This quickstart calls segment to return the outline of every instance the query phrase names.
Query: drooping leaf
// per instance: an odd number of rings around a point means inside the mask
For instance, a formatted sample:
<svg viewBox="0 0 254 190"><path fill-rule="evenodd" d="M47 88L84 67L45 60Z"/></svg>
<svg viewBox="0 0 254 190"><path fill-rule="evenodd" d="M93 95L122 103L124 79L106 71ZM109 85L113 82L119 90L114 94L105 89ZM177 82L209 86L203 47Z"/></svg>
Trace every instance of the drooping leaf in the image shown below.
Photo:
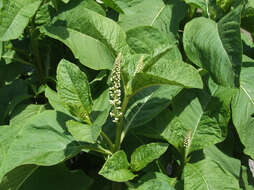
<svg viewBox="0 0 254 190"><path fill-rule="evenodd" d="M110 51L104 44L97 40L89 36L77 31L70 28L67 28L63 26L56 26L52 25L52 26L43 27L41 28L41 32L49 36L50 37L60 41L70 48L76 58L80 60L81 63L88 67L96 70L105 69L110 69L112 68L113 58Z"/></svg>
<svg viewBox="0 0 254 190"><path fill-rule="evenodd" d="M240 70L242 59L242 45L240 33L240 18L241 14L242 6L239 6L230 12L217 23L211 20L202 17L194 19L185 25L183 40L184 48L187 55L190 60L195 64L207 70L210 74L215 82L219 83L218 84L230 87L239 87L239 78Z"/></svg>
<svg viewBox="0 0 254 190"><path fill-rule="evenodd" d="M91 112L92 106L92 101L91 97L89 84L86 76L84 72L83 72L75 65L71 63L66 60L62 60L59 64L57 70L57 92L60 97L67 107L70 112L84 121L89 121L89 113Z"/></svg>
<svg viewBox="0 0 254 190"><path fill-rule="evenodd" d="M68 134L65 126L65 122L72 118L60 112L50 111L44 111L36 116L28 123L24 126L0 126L0 148L2 157L0 157L0 181L2 181L4 176L9 172L18 167L24 165L31 164L47 166L54 165L67 159L77 154L81 149L80 145L75 142L72 136Z"/></svg>
<svg viewBox="0 0 254 190"><path fill-rule="evenodd" d="M254 149L252 145L253 145L254 141L254 120L253 116L254 110L254 90L253 85L254 69L253 64L254 66L254 61L252 62L244 62L243 65L241 73L240 88L236 95L234 97L232 103L232 115L234 126L235 126L241 141L245 147L244 152L248 155L252 157L254 160Z"/></svg>
<svg viewBox="0 0 254 190"><path fill-rule="evenodd" d="M0 41L6 41L16 39L21 35L28 24L30 19L30 17L31 19L39 7L41 3L41 0L21 0L23 1L15 0L6 0L3 2L3 6L0 12Z"/></svg>
<svg viewBox="0 0 254 190"><path fill-rule="evenodd" d="M100 171L99 174L110 180L118 182L122 182L132 180L136 175L132 173L129 169L129 163L127 159L127 157L124 151L119 151L115 153L109 158L107 160Z"/></svg>
<svg viewBox="0 0 254 190"><path fill-rule="evenodd" d="M169 124L162 133L162 135L167 141L173 145L178 149L182 149L185 138L189 138L189 146L187 152L192 152L190 151L201 149L210 145L223 141L227 135L227 127L230 117L230 103L233 91L228 88L226 88L216 85L213 81L209 79L207 83L207 87L203 91L194 89L190 90L187 89L182 91L177 96L174 100L172 106L173 111L170 117Z"/></svg>
<svg viewBox="0 0 254 190"><path fill-rule="evenodd" d="M179 26L180 21L184 18L187 10L187 6L183 2L175 0L168 1L166 2L162 0L134 0L129 3L128 8L122 9L126 14L120 14L119 19L119 23L126 31L130 29L134 28L138 26L152 26L158 29L167 33L172 33L176 34Z"/></svg>
<svg viewBox="0 0 254 190"><path fill-rule="evenodd" d="M49 190L54 189L68 190L72 189L75 190L88 190L91 185L94 181L82 171L80 170L69 171L63 164L60 165L48 167L41 167L36 170L25 182L21 187L20 190L35 190L33 189L41 190L45 190L45 189Z"/></svg>
<svg viewBox="0 0 254 190"><path fill-rule="evenodd" d="M168 144L166 143L151 143L149 144L143 145L139 147L132 153L131 158L131 167L132 171L139 171L156 159L157 159L164 153L165 153L168 147Z"/></svg>
<svg viewBox="0 0 254 190"><path fill-rule="evenodd" d="M172 187L170 178L167 176L161 173L156 172L154 173L150 173L144 176L138 181L138 185L136 189L137 190L176 190L174 189L176 188Z"/></svg>
<svg viewBox="0 0 254 190"><path fill-rule="evenodd" d="M128 46L125 39L126 35L122 29L117 23L110 19L95 12L84 6L80 6L84 4L82 3L76 6L71 9L69 5L64 9L56 16L52 22L53 26L61 26L89 36L102 42L112 53L115 57L120 51L125 55L128 51ZM74 1L73 4L77 4Z"/></svg>
<svg viewBox="0 0 254 190"><path fill-rule="evenodd" d="M184 171L184 189L189 190L199 190L222 189L240 189L238 181L240 173L240 161L230 157L224 154L215 147L212 146L205 150L204 155L205 153L205 159L194 163L189 163L185 166ZM237 171L237 176L236 177L232 171L228 170L230 168Z"/></svg>

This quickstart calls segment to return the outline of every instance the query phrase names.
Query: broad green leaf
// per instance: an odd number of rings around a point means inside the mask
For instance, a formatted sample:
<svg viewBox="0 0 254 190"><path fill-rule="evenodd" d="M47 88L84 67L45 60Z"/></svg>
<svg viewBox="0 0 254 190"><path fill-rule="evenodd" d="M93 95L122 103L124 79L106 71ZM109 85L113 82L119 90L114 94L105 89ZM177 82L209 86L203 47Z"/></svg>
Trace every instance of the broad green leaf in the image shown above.
<svg viewBox="0 0 254 190"><path fill-rule="evenodd" d="M130 46L136 53L143 54L157 54L157 52L161 52L163 51L171 45L173 45L176 43L176 39L172 36L160 31L156 28L149 26L141 26L131 29L126 32L127 37L127 41Z"/></svg>
<svg viewBox="0 0 254 190"><path fill-rule="evenodd" d="M131 158L131 167L132 171L139 171L145 167L150 163L156 159L158 159L161 155L165 153L168 147L168 144L166 143L151 143L149 144L143 145L139 147L132 153Z"/></svg>
<svg viewBox="0 0 254 190"><path fill-rule="evenodd" d="M21 112L16 114L10 121L10 126L17 126L22 127L24 126L35 117L42 112L46 110L45 105L41 105L29 104Z"/></svg>
<svg viewBox="0 0 254 190"><path fill-rule="evenodd" d="M69 171L64 164L48 167L41 167L34 172L25 182L21 187L20 190L35 190L33 189L42 190L54 190L58 189L65 190L88 190L91 185L94 181L82 171L80 170Z"/></svg>
<svg viewBox="0 0 254 190"><path fill-rule="evenodd" d="M240 161L230 157L224 154L215 147L210 147L207 149L205 149L205 159L194 163L189 163L185 165L184 170L184 189L189 190L208 190L215 189L213 190L226 189L231 189L238 190L240 189L239 185L240 165ZM229 171L228 167L234 169L232 170L237 170L237 177Z"/></svg>
<svg viewBox="0 0 254 190"><path fill-rule="evenodd" d="M248 155L252 157L253 160L254 158L254 149L253 145L254 141L254 120L253 116L254 112L254 90L253 86L254 84L253 80L254 74L254 61L252 62L244 62L243 65L241 72L240 83L240 88L238 92L234 97L232 103L232 117L234 125L235 126L241 141L245 147L244 152Z"/></svg>
<svg viewBox="0 0 254 190"><path fill-rule="evenodd" d="M0 189L7 190L16 190L20 189L20 188L25 181L38 167L39 166L33 165L24 165L16 168L10 172L6 175L5 176L0 184Z"/></svg>
<svg viewBox="0 0 254 190"><path fill-rule="evenodd" d="M189 59L195 64L207 70L210 74L215 82L221 85L232 87L239 87L239 78L240 70L242 59L242 45L240 33L240 14L243 6L239 6L225 16L217 23L209 19L201 17L193 20L186 24L184 31L183 42L185 51Z"/></svg>
<svg viewBox="0 0 254 190"><path fill-rule="evenodd" d="M79 59L82 64L88 67L96 70L105 69L111 69L114 60L111 52L110 51L104 44L97 40L91 37L73 29L65 27L66 26L56 26L52 25L50 26L42 27L41 32L49 36L50 37L60 41L70 48L76 58Z"/></svg>
<svg viewBox="0 0 254 190"><path fill-rule="evenodd" d="M53 26L61 26L78 32L89 36L102 42L111 52L115 57L120 51L125 55L128 51L128 46L125 39L126 37L125 33L119 25L111 19L110 19L95 12L84 6L80 6L84 3L79 4L81 5L71 8L68 6L64 9L56 16L52 22Z"/></svg>
<svg viewBox="0 0 254 190"><path fill-rule="evenodd" d="M176 188L172 187L170 178L167 176L161 173L156 172L154 173L150 173L144 176L138 181L138 185L136 189L137 190L176 190L174 189Z"/></svg>
<svg viewBox="0 0 254 190"><path fill-rule="evenodd" d="M47 86L45 90L45 95L48 100L50 104L53 108L54 110L62 112L68 114L66 115L70 115L70 113L66 108L64 103L60 98L57 93L58 92L56 92L49 87Z"/></svg>
<svg viewBox="0 0 254 190"><path fill-rule="evenodd" d="M9 172L18 167L24 165L31 164L47 166L54 165L74 156L80 151L82 147L78 143L74 141L73 137L67 133L65 122L72 118L60 112L50 111L44 111L36 116L28 123L24 126L4 126L0 127L0 149L1 153L0 162L0 181L2 181L4 176Z"/></svg>
<svg viewBox="0 0 254 190"><path fill-rule="evenodd" d="M161 85L163 86L158 86L147 88L141 91L132 97L130 100L126 111L124 125L124 133L128 133L126 132L131 128L135 128L143 125L150 121L154 118L164 109L170 104L172 99L182 90L182 88L177 86L165 86Z"/></svg>
<svg viewBox="0 0 254 190"><path fill-rule="evenodd" d="M41 0L21 0L23 1L15 0L6 0L3 2L3 6L0 12L0 41L6 41L16 39L21 35L28 24L30 19L31 19L39 7L41 3Z"/></svg>
<svg viewBox="0 0 254 190"><path fill-rule="evenodd" d="M123 27L125 31L134 28L138 26L152 26L158 29L167 33L172 33L176 34L179 26L180 21L184 18L187 10L187 5L182 2L177 0L173 0L166 2L162 0L135 0L130 2L128 8L122 9L126 14L120 14L119 19L119 24Z"/></svg>
<svg viewBox="0 0 254 190"><path fill-rule="evenodd" d="M136 175L132 173L129 169L129 163L127 159L127 157L124 151L119 151L115 153L109 158L107 160L100 171L99 170L99 174L112 181L121 182L132 180Z"/></svg>
<svg viewBox="0 0 254 190"><path fill-rule="evenodd" d="M87 78L87 77L84 72L81 71L77 66L72 63L71 63L66 60L62 60L59 64L57 70L57 92L60 97L70 112L84 121L89 121L89 115L91 111L92 107L92 101L91 97L89 84Z"/></svg>
<svg viewBox="0 0 254 190"><path fill-rule="evenodd" d="M143 72L138 72L133 80L132 84L132 88L133 92L139 91L141 89L145 87L153 86L163 84L174 85L179 86L183 88L203 88L203 84L200 76L197 70L192 66L183 62L172 62L169 60L161 58L157 63L156 63L150 67L150 68Z"/></svg>
<svg viewBox="0 0 254 190"><path fill-rule="evenodd" d="M202 91L197 89L187 89L180 92L176 97L173 102L172 107L172 114L170 114L170 119L168 125L162 133L162 135L167 141L173 145L179 150L183 147L184 140L187 138L189 139L189 146L187 150L187 154L192 151L204 148L210 145L215 144L224 140L227 135L227 127L230 117L230 103L233 92L231 89L223 87L216 85L210 78L207 83L207 87Z"/></svg>

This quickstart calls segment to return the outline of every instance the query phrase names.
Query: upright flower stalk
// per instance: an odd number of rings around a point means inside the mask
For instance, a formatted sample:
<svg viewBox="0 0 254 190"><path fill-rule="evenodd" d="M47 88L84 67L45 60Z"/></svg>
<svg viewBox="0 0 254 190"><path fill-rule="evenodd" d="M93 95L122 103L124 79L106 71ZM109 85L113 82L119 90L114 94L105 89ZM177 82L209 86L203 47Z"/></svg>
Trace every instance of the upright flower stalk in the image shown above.
<svg viewBox="0 0 254 190"><path fill-rule="evenodd" d="M116 59L112 70L112 74L110 80L112 82L112 86L109 88L110 102L111 106L112 104L112 110L110 113L111 118L112 116L112 121L115 123L119 123L121 115L122 115L121 108L121 59L122 55L123 54L119 53Z"/></svg>

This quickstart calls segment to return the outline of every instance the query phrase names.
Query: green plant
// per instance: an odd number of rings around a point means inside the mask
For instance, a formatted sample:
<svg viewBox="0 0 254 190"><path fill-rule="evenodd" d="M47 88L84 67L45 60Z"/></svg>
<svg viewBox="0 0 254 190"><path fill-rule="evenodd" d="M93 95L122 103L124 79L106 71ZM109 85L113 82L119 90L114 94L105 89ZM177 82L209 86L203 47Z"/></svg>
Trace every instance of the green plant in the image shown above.
<svg viewBox="0 0 254 190"><path fill-rule="evenodd" d="M250 167L250 159L254 159L254 125L253 121L254 109L254 45L251 36L254 36L254 0L104 0L100 1L88 0L0 0L0 166L0 190L62 189L89 190L93 189L134 190L163 189L189 190L254 189Z"/></svg>

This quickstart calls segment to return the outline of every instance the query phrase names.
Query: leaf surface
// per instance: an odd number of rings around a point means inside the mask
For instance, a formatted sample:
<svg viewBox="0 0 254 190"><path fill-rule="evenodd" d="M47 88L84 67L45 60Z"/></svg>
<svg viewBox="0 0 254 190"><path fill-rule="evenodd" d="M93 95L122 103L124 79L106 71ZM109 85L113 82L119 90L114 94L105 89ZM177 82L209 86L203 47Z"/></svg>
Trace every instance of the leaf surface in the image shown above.
<svg viewBox="0 0 254 190"><path fill-rule="evenodd" d="M71 63L66 60L62 60L59 64L57 70L57 92L60 97L70 112L84 121L88 121L89 119L89 115L91 111L92 107L92 99L91 97L89 84L87 78L87 77L84 72L83 72L75 65Z"/></svg>
<svg viewBox="0 0 254 190"><path fill-rule="evenodd" d="M156 159L157 159L164 153L165 153L168 147L168 144L166 143L151 143L149 144L143 145L139 147L132 153L131 158L131 169L134 171L139 171L145 167L150 163Z"/></svg>
<svg viewBox="0 0 254 190"><path fill-rule="evenodd" d="M39 7L41 3L41 0L21 0L23 1L15 0L6 0L3 2L3 6L0 13L0 26L1 24L0 31L0 41L6 41L16 39L21 35L28 24L30 19L31 19Z"/></svg>
<svg viewBox="0 0 254 190"><path fill-rule="evenodd" d="M186 53L188 57L194 64L207 70L210 74L215 82L219 83L218 84L230 87L239 87L239 76L241 67L242 57L242 45L240 33L240 14L243 6L239 6L225 16L217 23L211 20L202 17L194 19L185 25L183 40L184 48Z"/></svg>
<svg viewBox="0 0 254 190"><path fill-rule="evenodd" d="M107 160L100 171L99 174L110 180L118 182L122 182L132 180L136 175L132 173L129 169L129 163L127 159L127 157L124 151L119 151L115 153L109 158Z"/></svg>

